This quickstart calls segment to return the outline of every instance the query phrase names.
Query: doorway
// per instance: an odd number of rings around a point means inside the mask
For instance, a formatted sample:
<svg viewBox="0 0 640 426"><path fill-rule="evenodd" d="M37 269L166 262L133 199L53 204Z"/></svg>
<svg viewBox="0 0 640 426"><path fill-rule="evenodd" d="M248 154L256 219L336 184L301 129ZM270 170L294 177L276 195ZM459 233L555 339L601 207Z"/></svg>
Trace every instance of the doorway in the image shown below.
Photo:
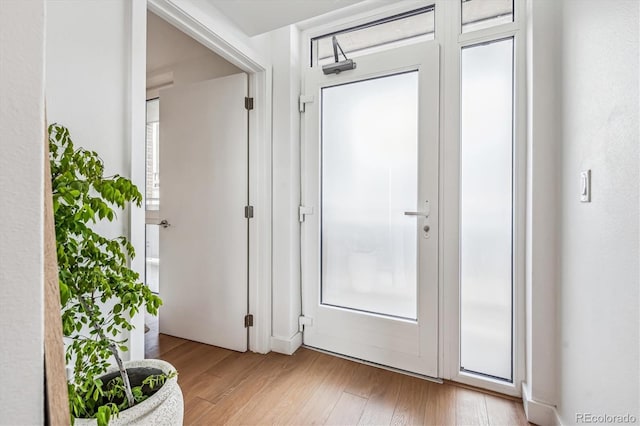
<svg viewBox="0 0 640 426"><path fill-rule="evenodd" d="M147 13L147 108L146 181L146 274L146 283L165 301L159 312L159 329L161 333L240 351L248 350L248 330L245 326L245 317L248 313L249 218L245 216L245 207L249 205L249 112L244 105L250 84L247 74L153 13Z"/></svg>

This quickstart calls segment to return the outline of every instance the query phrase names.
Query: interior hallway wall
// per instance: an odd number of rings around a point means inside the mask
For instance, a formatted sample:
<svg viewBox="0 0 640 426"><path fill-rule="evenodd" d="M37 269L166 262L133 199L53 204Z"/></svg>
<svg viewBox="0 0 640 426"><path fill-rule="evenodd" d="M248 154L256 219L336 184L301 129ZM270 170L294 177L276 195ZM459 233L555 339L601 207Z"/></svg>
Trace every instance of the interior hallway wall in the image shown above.
<svg viewBox="0 0 640 426"><path fill-rule="evenodd" d="M147 99L159 97L159 87L171 83L176 86L198 82L242 72L241 70L148 10L147 22Z"/></svg>
<svg viewBox="0 0 640 426"><path fill-rule="evenodd" d="M0 424L44 424L43 315L44 306L43 295L43 214L44 98L45 0L0 0L0 149L0 264L0 334L2 341L0 348L0 375L2 382L0 389Z"/></svg>
<svg viewBox="0 0 640 426"><path fill-rule="evenodd" d="M292 25L270 32L259 37L254 41L263 45L263 49L270 51L273 65L273 148L272 152L273 168L273 209L272 274L273 278L272 297L272 331L271 346L274 351L289 354L293 353L302 343L302 336L298 329L298 319L301 313L300 263L300 225L298 217L298 210L300 203L300 116L298 109L298 100L300 93L300 33L297 27Z"/></svg>
<svg viewBox="0 0 640 426"><path fill-rule="evenodd" d="M138 13L145 8L145 0L48 0L47 6L46 81L47 112L49 123L57 122L69 128L72 139L76 146L96 151L104 161L106 176L117 174L130 178L142 189L139 178L131 175L131 163L136 143L144 134L135 132L136 123L144 124L144 90L131 78L132 70L139 59L144 60L144 45L139 53L140 44L135 42L134 28L144 29L145 22L132 22L145 16ZM111 238L123 235L130 238L138 254L131 264L133 269L140 273L144 240L140 242L138 236L130 234L131 222L145 219L135 214L143 210L131 206L127 211L118 212L115 222L101 222L96 225L97 231ZM131 339L129 351L122 354L124 359L138 359L144 356L144 339ZM133 320L137 328L129 334L143 333L142 314ZM133 108L133 98L137 101L137 107Z"/></svg>
<svg viewBox="0 0 640 426"><path fill-rule="evenodd" d="M561 17L562 39L562 56L561 95L562 99L561 220L559 311L559 366L560 388L558 411L564 425L578 423L578 413L618 415L632 414L640 423L640 409L639 222L639 65L640 2L636 0L610 0L605 3L593 0L564 0ZM580 172L589 168L592 174L592 203L580 203Z"/></svg>
<svg viewBox="0 0 640 426"><path fill-rule="evenodd" d="M117 174L130 176L129 162L128 109L128 68L127 55L128 31L127 24L128 8L126 0L102 0L89 2L73 0L48 1L46 72L47 112L49 123L57 122L69 128L72 140L76 146L96 151L104 161L106 176ZM112 236L127 235L128 227L126 216L121 212L114 223L99 223L99 232L104 232Z"/></svg>

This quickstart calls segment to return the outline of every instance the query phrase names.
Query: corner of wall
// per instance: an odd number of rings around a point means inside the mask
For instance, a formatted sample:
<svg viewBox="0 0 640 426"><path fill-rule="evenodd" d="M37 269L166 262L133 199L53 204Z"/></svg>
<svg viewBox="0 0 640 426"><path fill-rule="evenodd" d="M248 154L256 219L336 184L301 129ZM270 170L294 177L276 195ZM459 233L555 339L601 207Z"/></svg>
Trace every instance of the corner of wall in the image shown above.
<svg viewBox="0 0 640 426"><path fill-rule="evenodd" d="M298 348L301 343L301 336L298 332L298 318L301 313L300 264L300 253L299 249L300 227L297 210L300 203L300 155L299 132L300 120L297 105L300 93L299 32L295 26L288 26L270 32L271 60L273 64L273 199L273 289L272 298L273 308L272 349L277 352L289 353L292 347ZM292 336L283 339L279 336Z"/></svg>
<svg viewBox="0 0 640 426"><path fill-rule="evenodd" d="M534 415L549 419L553 417L545 407L553 407L557 401L558 383L557 367L558 357L557 321L558 263L558 177L561 131L558 116L560 109L556 89L561 76L558 72L557 60L559 47L556 38L560 30L558 23L559 2L543 2L528 0L527 5L527 177L526 274L526 385L523 390L529 392L525 408L529 407ZM549 424L545 421L538 424Z"/></svg>
<svg viewBox="0 0 640 426"><path fill-rule="evenodd" d="M292 337L287 339L276 337L271 337L271 350L275 352L287 355L292 355L296 350L302 346L302 333L298 332Z"/></svg>
<svg viewBox="0 0 640 426"><path fill-rule="evenodd" d="M0 334L4 340L0 348L0 376L3 382L3 390L0 394L1 420L15 424L44 424L44 207L43 203L44 183L45 110L44 105L45 63L45 24L46 6L44 0L27 1L0 1L0 128L2 151L0 158L0 222L3 226L0 241Z"/></svg>
<svg viewBox="0 0 640 426"><path fill-rule="evenodd" d="M536 401L530 397L531 393L529 386L525 383L522 384L522 394L523 406L527 420L531 423L538 425L549 425L562 426L562 423L556 407L543 402Z"/></svg>

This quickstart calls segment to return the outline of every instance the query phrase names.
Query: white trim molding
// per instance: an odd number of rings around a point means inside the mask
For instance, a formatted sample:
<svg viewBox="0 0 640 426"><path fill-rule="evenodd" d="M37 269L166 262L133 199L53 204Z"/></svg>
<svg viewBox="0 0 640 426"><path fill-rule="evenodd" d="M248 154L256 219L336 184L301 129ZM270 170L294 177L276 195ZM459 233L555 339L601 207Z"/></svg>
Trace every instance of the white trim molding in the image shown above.
<svg viewBox="0 0 640 426"><path fill-rule="evenodd" d="M146 89L146 6L144 1L137 0L130 3L129 16L129 80L127 89L129 113L127 127L130 143L131 180L139 188L145 188L145 172L144 167L133 167L137 164L144 164L145 159ZM130 267L144 278L145 267L145 202L144 197L141 208L132 204L129 208L129 239L135 250L137 256L131 260ZM124 355L130 360L139 360L144 359L144 321L145 311L141 310L132 320L135 327L129 334L129 352ZM142 190L143 198L146 192Z"/></svg>
<svg viewBox="0 0 640 426"><path fill-rule="evenodd" d="M206 3L192 0L148 0L148 9L231 63L248 72L260 72L270 68L270 63L250 47L251 42L249 38L237 28L222 14L214 7Z"/></svg>
<svg viewBox="0 0 640 426"><path fill-rule="evenodd" d="M275 352L287 355L292 355L296 350L302 346L302 333L298 332L295 335L288 339L277 337L271 337L271 350Z"/></svg>
<svg viewBox="0 0 640 426"><path fill-rule="evenodd" d="M527 420L531 423L538 425L553 425L562 426L562 423L559 414L556 409L556 407L543 402L538 401L530 397L530 393L525 382L522 386L522 392L523 406Z"/></svg>

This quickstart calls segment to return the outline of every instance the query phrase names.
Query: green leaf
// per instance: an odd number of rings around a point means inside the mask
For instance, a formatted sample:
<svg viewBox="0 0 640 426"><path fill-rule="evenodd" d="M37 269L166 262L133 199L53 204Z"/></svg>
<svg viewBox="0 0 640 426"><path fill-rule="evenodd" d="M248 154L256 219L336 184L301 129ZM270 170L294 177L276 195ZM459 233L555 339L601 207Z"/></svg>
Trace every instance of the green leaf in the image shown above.
<svg viewBox="0 0 640 426"><path fill-rule="evenodd" d="M68 384L70 413L75 417L95 417L99 424L107 424L112 416L118 413L119 406L111 402L100 406L103 398L112 397L114 392L123 392L123 383L108 389L98 379L106 370L117 348L123 351L127 350L126 340L119 339L119 332L134 328L128 316L137 313L144 305L148 312L155 314L162 302L139 281L139 275L127 266L134 255L133 247L125 237L107 238L91 228L93 222L104 219L111 221L117 220L116 212L127 207L127 203L141 204L142 194L129 179L121 176L104 176L104 165L97 153L75 147L67 127L54 123L48 126L52 193L59 275L59 285L63 333L71 341L66 346L65 360L73 366L74 376Z"/></svg>

